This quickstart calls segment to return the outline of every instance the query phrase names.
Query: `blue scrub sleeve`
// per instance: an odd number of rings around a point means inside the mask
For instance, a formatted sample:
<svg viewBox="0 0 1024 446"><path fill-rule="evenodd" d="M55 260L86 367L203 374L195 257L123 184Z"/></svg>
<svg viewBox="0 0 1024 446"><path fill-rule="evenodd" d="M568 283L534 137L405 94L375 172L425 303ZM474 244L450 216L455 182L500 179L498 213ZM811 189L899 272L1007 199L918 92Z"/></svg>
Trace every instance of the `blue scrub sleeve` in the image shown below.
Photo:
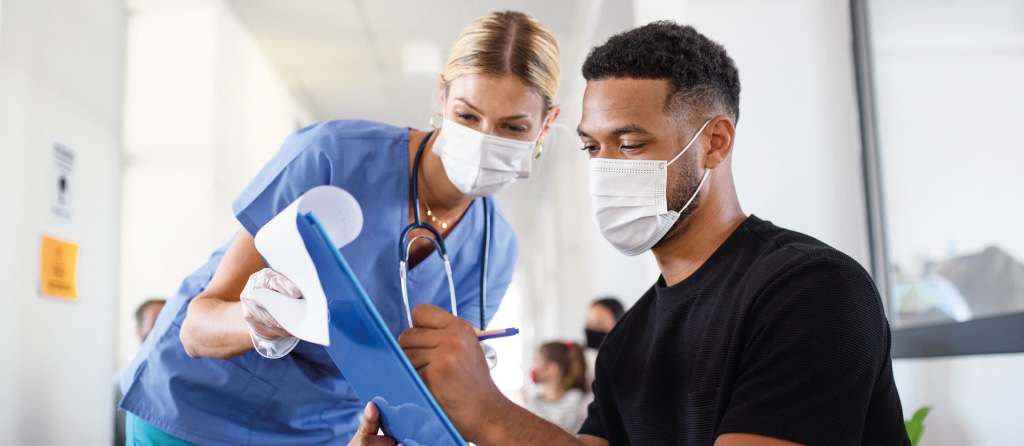
<svg viewBox="0 0 1024 446"><path fill-rule="evenodd" d="M338 169L331 166L338 161L338 156L330 157L322 148L332 146L325 143L331 138L327 135L310 141L309 135L297 133L286 139L278 153L270 160L235 200L232 205L233 211L239 221L252 236L271 219L305 192L314 187L331 183L331 172Z"/></svg>

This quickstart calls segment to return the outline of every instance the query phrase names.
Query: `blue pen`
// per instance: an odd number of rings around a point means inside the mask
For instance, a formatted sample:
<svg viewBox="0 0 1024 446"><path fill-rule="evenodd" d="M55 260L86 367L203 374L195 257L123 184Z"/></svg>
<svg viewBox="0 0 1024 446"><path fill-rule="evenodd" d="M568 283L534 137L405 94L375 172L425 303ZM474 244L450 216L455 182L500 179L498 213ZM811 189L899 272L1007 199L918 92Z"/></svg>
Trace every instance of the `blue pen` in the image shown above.
<svg viewBox="0 0 1024 446"><path fill-rule="evenodd" d="M511 328L499 329L484 331L477 331L478 340L483 340L506 337L515 335L519 333L519 328Z"/></svg>

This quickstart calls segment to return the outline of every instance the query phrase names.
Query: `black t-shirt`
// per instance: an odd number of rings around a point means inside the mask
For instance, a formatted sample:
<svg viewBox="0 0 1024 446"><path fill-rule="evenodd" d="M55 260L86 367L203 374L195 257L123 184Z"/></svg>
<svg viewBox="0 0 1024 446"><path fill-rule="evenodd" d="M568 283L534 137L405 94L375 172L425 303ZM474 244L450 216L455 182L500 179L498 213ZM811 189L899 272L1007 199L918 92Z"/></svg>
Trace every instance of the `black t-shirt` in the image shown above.
<svg viewBox="0 0 1024 446"><path fill-rule="evenodd" d="M909 445L891 365L889 328L876 287L864 269L849 257L819 241L752 216L742 223L702 266L684 281L667 288L662 278L625 314L604 340L597 359L593 389L595 397L580 433L607 439L611 445L712 445L719 435L727 433L751 433L811 445Z"/></svg>

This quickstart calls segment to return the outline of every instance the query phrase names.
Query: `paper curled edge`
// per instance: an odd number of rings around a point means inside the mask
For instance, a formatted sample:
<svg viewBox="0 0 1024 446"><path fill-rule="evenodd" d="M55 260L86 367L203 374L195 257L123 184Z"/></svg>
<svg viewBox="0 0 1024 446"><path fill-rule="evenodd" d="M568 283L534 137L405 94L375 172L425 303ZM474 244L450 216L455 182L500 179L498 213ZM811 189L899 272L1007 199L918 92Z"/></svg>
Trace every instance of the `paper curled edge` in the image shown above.
<svg viewBox="0 0 1024 446"><path fill-rule="evenodd" d="M328 237L338 245L333 248L338 249L354 240L362 229L363 217L360 205L350 193L338 187L326 185L312 188L303 194L260 229L254 239L256 249L271 268L282 274L298 286L303 295L303 299L295 299L267 289L257 289L252 293L282 327L297 338L321 345L329 345L328 323L329 319L327 301L316 268L305 247L305 243L298 230L297 221L308 213L314 212L325 227Z"/></svg>

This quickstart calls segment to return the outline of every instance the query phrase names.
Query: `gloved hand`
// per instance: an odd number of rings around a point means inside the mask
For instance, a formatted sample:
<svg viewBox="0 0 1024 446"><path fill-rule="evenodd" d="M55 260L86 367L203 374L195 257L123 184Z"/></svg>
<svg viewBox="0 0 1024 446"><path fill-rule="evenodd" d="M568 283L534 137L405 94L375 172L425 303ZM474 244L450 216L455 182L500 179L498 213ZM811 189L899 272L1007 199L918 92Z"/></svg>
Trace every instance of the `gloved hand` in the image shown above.
<svg viewBox="0 0 1024 446"><path fill-rule="evenodd" d="M293 298L302 299L302 294L298 287L285 276L269 268L265 268L251 275L240 296L244 316L256 351L261 355L267 358L274 359L285 356L298 344L299 340L282 327L278 323L262 305L253 297L252 290L259 288L263 288L272 290Z"/></svg>

